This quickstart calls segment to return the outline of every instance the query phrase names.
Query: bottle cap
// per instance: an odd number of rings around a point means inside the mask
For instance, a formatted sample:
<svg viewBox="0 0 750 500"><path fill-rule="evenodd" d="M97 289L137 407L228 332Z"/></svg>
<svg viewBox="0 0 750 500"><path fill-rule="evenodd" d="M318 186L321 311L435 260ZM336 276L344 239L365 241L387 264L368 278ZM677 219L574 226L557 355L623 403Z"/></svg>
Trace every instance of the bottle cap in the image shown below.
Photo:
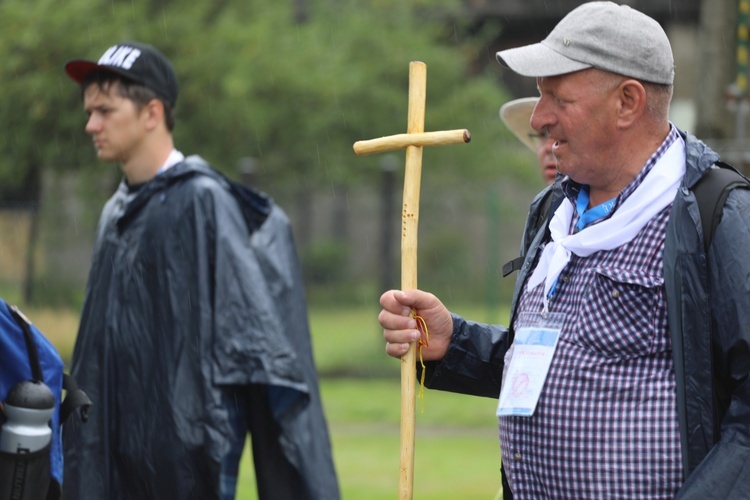
<svg viewBox="0 0 750 500"><path fill-rule="evenodd" d="M18 384L10 391L6 400L6 405L22 408L35 409L49 409L55 407L55 399L54 395L48 386L42 382L30 381L25 381Z"/></svg>

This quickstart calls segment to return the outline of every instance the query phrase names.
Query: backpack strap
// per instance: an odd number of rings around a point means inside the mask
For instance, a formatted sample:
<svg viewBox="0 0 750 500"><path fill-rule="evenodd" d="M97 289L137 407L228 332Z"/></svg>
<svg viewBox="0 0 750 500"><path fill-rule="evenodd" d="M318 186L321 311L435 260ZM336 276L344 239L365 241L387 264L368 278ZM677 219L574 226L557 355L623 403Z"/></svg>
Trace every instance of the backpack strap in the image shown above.
<svg viewBox="0 0 750 500"><path fill-rule="evenodd" d="M66 392L65 397L60 406L60 422L64 423L72 412L80 408L80 415L83 422L87 421L89 407L93 404L85 392L80 389L75 378L68 374L63 373L63 388ZM36 345L30 327L30 321L20 311L15 305L7 305L11 315L23 332L33 378L34 382L44 382L43 374Z"/></svg>
<svg viewBox="0 0 750 500"><path fill-rule="evenodd" d="M729 164L719 161L714 164L720 168L711 168L706 171L703 176L693 188L696 199L698 203L704 237L704 249L707 254L715 229L720 221L724 204L730 191L737 187L750 189L750 181Z"/></svg>
<svg viewBox="0 0 750 500"><path fill-rule="evenodd" d="M38 352L29 325L30 323L15 305L8 305L8 309L11 315L23 332L30 365L34 382L44 382L42 370L40 365Z"/></svg>
<svg viewBox="0 0 750 500"><path fill-rule="evenodd" d="M88 410L93 403L84 391L80 389L74 377L65 373L63 375L63 387L66 392L65 398L62 402L60 409L60 420L63 424L74 410L80 409L80 414L81 420L85 423L88 419Z"/></svg>
<svg viewBox="0 0 750 500"><path fill-rule="evenodd" d="M517 271L517 270L521 269L523 263L525 259L519 256L510 261L506 263L502 267L502 277L506 277L513 272Z"/></svg>
<svg viewBox="0 0 750 500"><path fill-rule="evenodd" d="M540 230L544 230L543 240L548 240L550 236L549 224L563 197L562 193L555 194L555 190L551 190L546 193L544 199L540 202L540 207L537 211L537 217L531 222L535 228L534 235ZM506 263L502 266L502 277L506 277L515 271L520 270L525 260L525 256L519 256Z"/></svg>
<svg viewBox="0 0 750 500"><path fill-rule="evenodd" d="M750 181L729 164L719 161L713 165L719 168L709 168L692 189L698 203L704 239L704 250L707 256L716 227L720 222L725 202L731 190L735 188L750 189ZM715 403L725 410L728 406L731 395L728 389L715 374L714 367L718 366L719 360L713 351L712 356L712 368L713 388ZM720 435L720 417L714 417L715 436Z"/></svg>

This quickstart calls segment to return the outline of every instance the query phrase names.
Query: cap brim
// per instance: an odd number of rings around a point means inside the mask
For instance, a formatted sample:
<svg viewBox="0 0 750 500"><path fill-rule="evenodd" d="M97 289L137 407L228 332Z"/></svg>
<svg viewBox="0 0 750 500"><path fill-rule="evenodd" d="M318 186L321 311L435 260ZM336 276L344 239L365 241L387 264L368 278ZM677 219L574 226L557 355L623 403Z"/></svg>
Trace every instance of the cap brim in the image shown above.
<svg viewBox="0 0 750 500"><path fill-rule="evenodd" d="M500 64L523 76L534 77L544 77L561 75L578 71L592 67L591 65L579 62L568 58L549 48L540 42L540 43L500 51L496 53L496 58Z"/></svg>
<svg viewBox="0 0 750 500"><path fill-rule="evenodd" d="M74 60L66 63L65 68L66 73L76 82L80 84L83 82L87 75L93 71L104 71L118 75L129 80L133 80L132 75L125 72L122 72L113 67L100 65L94 62L85 60Z"/></svg>
<svg viewBox="0 0 750 500"><path fill-rule="evenodd" d="M538 101L538 97L530 97L518 99L505 103L500 109L499 113L501 119L513 134L526 146L532 151L536 151L537 143L532 137L537 133L530 125L530 118L535 107Z"/></svg>

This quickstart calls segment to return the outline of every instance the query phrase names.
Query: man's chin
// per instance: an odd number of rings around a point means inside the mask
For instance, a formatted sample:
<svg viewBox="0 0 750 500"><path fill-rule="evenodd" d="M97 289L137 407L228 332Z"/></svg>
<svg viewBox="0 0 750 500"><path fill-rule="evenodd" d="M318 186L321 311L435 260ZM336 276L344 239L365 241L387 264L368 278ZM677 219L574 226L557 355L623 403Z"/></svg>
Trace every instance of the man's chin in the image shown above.
<svg viewBox="0 0 750 500"><path fill-rule="evenodd" d="M97 156L100 160L109 162L111 161L115 161L114 155L105 151L100 149L101 150L97 150Z"/></svg>

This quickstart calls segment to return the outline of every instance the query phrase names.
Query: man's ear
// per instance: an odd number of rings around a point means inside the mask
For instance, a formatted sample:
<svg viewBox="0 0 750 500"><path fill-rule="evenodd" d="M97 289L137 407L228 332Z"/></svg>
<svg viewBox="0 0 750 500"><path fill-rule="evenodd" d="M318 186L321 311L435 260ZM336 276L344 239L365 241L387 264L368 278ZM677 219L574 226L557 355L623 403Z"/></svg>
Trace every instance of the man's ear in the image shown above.
<svg viewBox="0 0 750 500"><path fill-rule="evenodd" d="M618 127L627 128L631 126L646 112L647 98L646 90L641 83L633 79L626 79L617 87L618 107L617 112L618 122Z"/></svg>
<svg viewBox="0 0 750 500"><path fill-rule="evenodd" d="M152 130L164 123L164 104L158 99L153 99L142 108L141 112L144 116L145 122L148 129Z"/></svg>

